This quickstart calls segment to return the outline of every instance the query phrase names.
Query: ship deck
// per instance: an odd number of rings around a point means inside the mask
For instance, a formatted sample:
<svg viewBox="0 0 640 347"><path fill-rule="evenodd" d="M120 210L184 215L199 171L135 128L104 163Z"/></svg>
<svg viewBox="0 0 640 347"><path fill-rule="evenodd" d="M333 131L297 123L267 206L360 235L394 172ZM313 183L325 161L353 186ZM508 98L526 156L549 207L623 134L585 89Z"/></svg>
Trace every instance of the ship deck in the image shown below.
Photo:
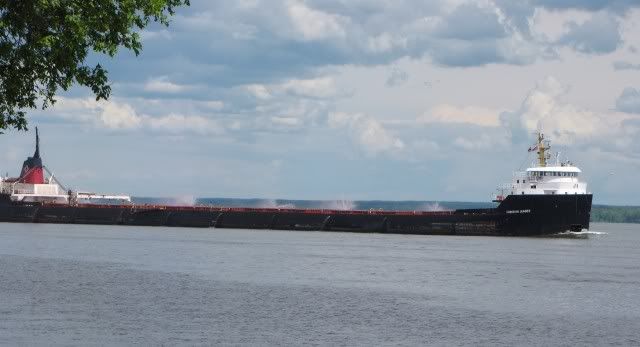
<svg viewBox="0 0 640 347"><path fill-rule="evenodd" d="M214 212L242 212L265 213L286 213L334 215L364 215L387 216L446 216L458 213L472 214L479 213L486 213L492 210L491 208L483 209L466 209L454 210L432 211L378 210L346 210L324 209L283 208L263 208L241 207L207 206L189 206L171 205L149 204L79 204L74 207L83 208L99 208L104 209L123 208L140 211L146 210L189 211ZM63 204L46 203L41 206L54 206L59 207Z"/></svg>

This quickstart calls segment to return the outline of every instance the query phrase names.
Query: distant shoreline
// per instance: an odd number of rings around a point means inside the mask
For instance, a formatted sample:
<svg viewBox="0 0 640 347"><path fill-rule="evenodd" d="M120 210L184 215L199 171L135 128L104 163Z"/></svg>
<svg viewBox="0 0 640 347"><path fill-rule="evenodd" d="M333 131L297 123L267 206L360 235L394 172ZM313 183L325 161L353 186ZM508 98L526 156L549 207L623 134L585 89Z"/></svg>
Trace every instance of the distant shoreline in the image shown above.
<svg viewBox="0 0 640 347"><path fill-rule="evenodd" d="M621 206L599 205L592 205L591 222L621 223L633 223L640 224L640 206Z"/></svg>

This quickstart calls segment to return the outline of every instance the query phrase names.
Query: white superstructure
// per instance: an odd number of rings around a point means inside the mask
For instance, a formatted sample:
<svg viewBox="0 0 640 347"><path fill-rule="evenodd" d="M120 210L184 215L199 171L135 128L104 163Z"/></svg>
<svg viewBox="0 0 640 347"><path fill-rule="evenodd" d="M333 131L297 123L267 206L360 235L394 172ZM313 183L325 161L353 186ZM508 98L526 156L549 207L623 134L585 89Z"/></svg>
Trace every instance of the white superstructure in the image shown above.
<svg viewBox="0 0 640 347"><path fill-rule="evenodd" d="M545 140L543 134L538 133L538 141L536 145L529 149L529 151L536 151L538 158L537 165L528 168L523 172L516 172L511 183L504 186L499 189L500 192L494 200L501 201L508 195L565 194L587 194L587 186L586 182L580 180L582 171L570 162L560 162L558 159L554 165L548 165L549 156L548 152L550 147L549 142Z"/></svg>
<svg viewBox="0 0 640 347"><path fill-rule="evenodd" d="M36 128L36 150L33 157L29 157L23 165L23 169L19 178L0 177L0 194L8 196L12 202L43 203L55 203L70 204L74 205L80 202L91 203L102 203L106 201L121 202L131 202L130 196L124 195L110 195L90 193L76 192L65 188L54 177L42 164L39 152L39 139L37 127Z"/></svg>
<svg viewBox="0 0 640 347"><path fill-rule="evenodd" d="M69 203L74 204L80 202L99 202L104 201L127 202L131 202L131 197L127 195L111 195L82 192L76 192L65 189L51 174L44 184L38 184L22 183L20 179L0 178L0 194L9 195L12 202L28 202L51 203Z"/></svg>
<svg viewBox="0 0 640 347"><path fill-rule="evenodd" d="M18 180L7 179L0 178L0 193L10 196L11 201L18 202L40 202L63 203L68 203L69 201L70 193L66 191L54 180L50 179L47 183L41 184L22 183Z"/></svg>

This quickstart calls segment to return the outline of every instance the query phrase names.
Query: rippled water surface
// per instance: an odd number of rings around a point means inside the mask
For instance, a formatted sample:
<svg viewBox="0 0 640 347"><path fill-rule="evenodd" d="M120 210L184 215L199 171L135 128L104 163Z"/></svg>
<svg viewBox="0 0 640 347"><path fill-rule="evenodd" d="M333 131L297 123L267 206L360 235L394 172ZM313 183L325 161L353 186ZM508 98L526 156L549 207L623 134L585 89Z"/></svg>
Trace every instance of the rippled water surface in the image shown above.
<svg viewBox="0 0 640 347"><path fill-rule="evenodd" d="M321 345L640 345L640 225L594 224L589 239L414 236L339 233L133 227L14 224L0 223L0 344L7 345L213 344L250 345L314 344Z"/></svg>

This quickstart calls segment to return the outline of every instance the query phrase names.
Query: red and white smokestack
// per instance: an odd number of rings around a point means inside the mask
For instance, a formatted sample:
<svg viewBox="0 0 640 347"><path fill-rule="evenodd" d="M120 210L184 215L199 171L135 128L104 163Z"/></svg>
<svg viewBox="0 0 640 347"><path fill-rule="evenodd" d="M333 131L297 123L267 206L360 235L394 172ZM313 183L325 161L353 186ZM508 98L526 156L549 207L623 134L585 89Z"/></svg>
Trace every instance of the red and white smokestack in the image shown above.
<svg viewBox="0 0 640 347"><path fill-rule="evenodd" d="M45 183L44 176L44 171L42 161L40 157L39 148L39 136L37 126L36 128L36 149L33 157L28 157L28 159L24 161L19 181L22 183L37 184L41 184Z"/></svg>

